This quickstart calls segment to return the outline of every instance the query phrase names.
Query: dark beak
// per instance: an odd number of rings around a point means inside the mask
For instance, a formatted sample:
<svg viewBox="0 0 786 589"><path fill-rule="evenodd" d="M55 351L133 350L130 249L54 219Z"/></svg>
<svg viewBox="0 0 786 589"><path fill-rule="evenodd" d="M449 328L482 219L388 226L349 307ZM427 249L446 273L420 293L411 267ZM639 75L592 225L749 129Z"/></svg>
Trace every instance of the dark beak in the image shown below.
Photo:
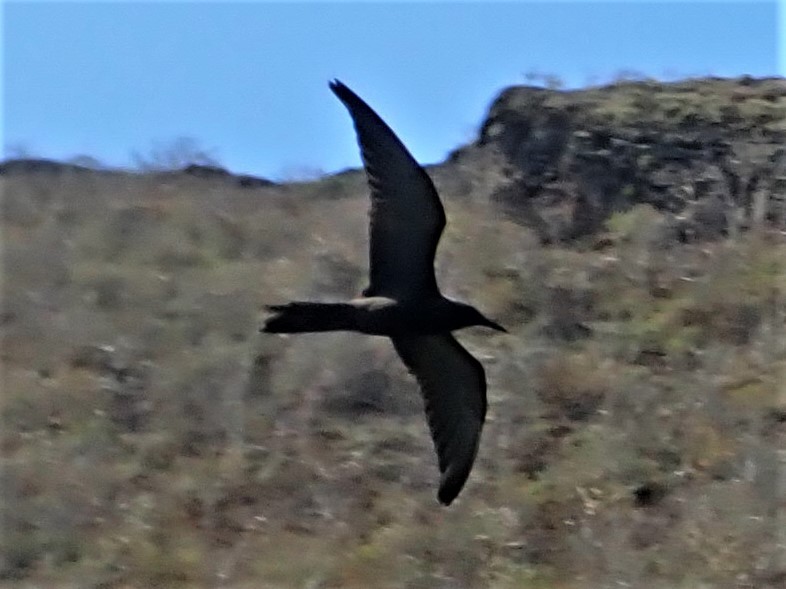
<svg viewBox="0 0 786 589"><path fill-rule="evenodd" d="M508 331L503 327L497 323L488 319L486 319L485 326L490 328L501 332L508 333Z"/></svg>

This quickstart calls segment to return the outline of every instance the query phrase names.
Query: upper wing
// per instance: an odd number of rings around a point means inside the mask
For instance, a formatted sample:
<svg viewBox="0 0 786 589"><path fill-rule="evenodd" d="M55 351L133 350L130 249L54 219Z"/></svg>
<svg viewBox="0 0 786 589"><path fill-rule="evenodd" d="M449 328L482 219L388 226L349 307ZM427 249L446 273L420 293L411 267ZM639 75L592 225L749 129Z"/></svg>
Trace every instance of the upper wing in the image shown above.
<svg viewBox="0 0 786 589"><path fill-rule="evenodd" d="M441 503L449 505L463 488L475 460L486 411L486 381L482 365L449 334L418 336L397 336L392 338L395 349L405 364L418 380L424 397L427 418L436 450L441 477L438 498Z"/></svg>
<svg viewBox="0 0 786 589"><path fill-rule="evenodd" d="M436 248L445 224L445 214L437 193L429 177L390 128L367 104L345 85L336 80L330 83L330 88L348 109L353 120L371 192L370 229L370 288L364 293L368 296L388 296L394 298L415 298L438 293L433 267Z"/></svg>

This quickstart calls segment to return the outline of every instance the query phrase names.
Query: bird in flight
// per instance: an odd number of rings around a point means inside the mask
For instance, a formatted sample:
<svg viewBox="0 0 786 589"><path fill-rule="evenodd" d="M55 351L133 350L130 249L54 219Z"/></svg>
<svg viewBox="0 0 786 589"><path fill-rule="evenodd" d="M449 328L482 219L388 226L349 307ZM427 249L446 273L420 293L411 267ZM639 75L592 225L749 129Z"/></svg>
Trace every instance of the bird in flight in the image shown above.
<svg viewBox="0 0 786 589"><path fill-rule="evenodd" d="M298 302L268 306L272 313L261 330L270 333L292 333L338 331L353 331L390 337L397 353L419 383L423 395L426 415L436 451L441 475L437 500L448 506L463 488L475 460L486 412L486 382L483 367L450 333L455 330L470 326L483 326L505 332L503 327L484 316L472 306L446 298L439 292L434 271L435 252L446 222L444 210L432 181L388 125L360 97L337 79L329 87L348 110L353 120L370 190L370 284L358 298L342 303Z"/></svg>

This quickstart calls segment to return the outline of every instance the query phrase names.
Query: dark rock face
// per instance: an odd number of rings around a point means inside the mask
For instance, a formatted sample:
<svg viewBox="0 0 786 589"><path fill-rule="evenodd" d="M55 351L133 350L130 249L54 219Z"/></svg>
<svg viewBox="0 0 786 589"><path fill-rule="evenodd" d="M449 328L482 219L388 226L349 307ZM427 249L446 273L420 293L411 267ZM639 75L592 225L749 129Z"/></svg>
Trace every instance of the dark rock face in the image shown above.
<svg viewBox="0 0 786 589"><path fill-rule="evenodd" d="M272 186L277 183L267 179L248 175L236 175L235 178L237 185L243 188L252 188Z"/></svg>
<svg viewBox="0 0 786 589"><path fill-rule="evenodd" d="M73 163L68 163L40 158L12 158L0 162L0 176L7 175L40 175L48 177L66 174L86 174L119 175L132 173L127 171L106 169ZM204 180L215 180L228 182L242 188L255 188L273 186L277 183L267 179L245 174L235 174L219 166L196 164L190 164L179 170L163 172L163 176L181 175Z"/></svg>
<svg viewBox="0 0 786 589"><path fill-rule="evenodd" d="M225 179L231 176L230 172L222 167L209 165L190 164L183 168L182 172L183 174L199 178L221 179Z"/></svg>
<svg viewBox="0 0 786 589"><path fill-rule="evenodd" d="M66 173L82 173L94 171L91 169L81 165L65 163L47 159L37 158L19 158L17 159L9 159L0 163L0 175L19 174L39 174L56 175Z"/></svg>
<svg viewBox="0 0 786 589"><path fill-rule="evenodd" d="M644 203L675 219L686 239L715 237L754 225L786 223L786 154L786 80L777 78L756 80L748 77L732 80L712 78L671 83L625 82L600 88L577 91L560 91L529 87L508 87L493 103L476 143L453 154L451 163L468 162L491 150L503 157L503 178L490 196L513 219L534 229L544 243L571 240L599 231L611 214Z"/></svg>
<svg viewBox="0 0 786 589"><path fill-rule="evenodd" d="M251 188L271 186L275 184L273 181L262 178L244 174L238 176L219 166L194 164L190 164L182 169L182 174L193 177L203 179L228 181L242 188Z"/></svg>

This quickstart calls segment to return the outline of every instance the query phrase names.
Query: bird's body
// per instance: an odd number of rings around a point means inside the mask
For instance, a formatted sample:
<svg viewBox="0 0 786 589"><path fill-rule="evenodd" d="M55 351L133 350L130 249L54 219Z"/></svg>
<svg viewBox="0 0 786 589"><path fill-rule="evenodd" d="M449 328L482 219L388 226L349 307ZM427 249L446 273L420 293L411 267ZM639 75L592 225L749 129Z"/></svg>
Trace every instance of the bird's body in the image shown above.
<svg viewBox="0 0 786 589"><path fill-rule="evenodd" d="M414 301L410 300L398 301L388 297L375 296L358 298L342 303L321 303L300 301L268 307L277 314L266 323L266 331L278 333L293 333L335 331L355 331L371 335L391 336L402 335L430 335L449 332L477 324L473 307L442 297Z"/></svg>
<svg viewBox="0 0 786 589"><path fill-rule="evenodd" d="M437 245L446 222L444 210L431 180L384 121L361 99L342 83L334 80L329 86L348 109L354 122L371 192L370 230L370 283L361 297L342 303L296 302L268 307L274 313L266 322L262 331L273 333L352 331L390 337L399 356L419 382L424 397L426 413L437 453L441 478L438 498L444 504L449 505L462 489L474 462L486 411L486 382L482 365L453 338L451 331L475 325L505 331L502 327L485 317L475 307L443 297L438 288L433 266Z"/></svg>

